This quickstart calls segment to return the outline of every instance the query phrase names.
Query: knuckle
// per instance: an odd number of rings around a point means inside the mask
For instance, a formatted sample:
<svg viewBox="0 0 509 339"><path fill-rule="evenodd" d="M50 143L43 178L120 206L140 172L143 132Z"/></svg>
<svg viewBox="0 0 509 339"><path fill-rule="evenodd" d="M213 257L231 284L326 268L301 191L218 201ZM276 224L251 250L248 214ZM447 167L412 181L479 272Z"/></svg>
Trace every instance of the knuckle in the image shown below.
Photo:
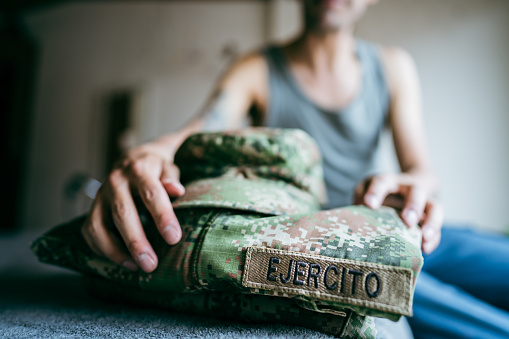
<svg viewBox="0 0 509 339"><path fill-rule="evenodd" d="M157 199L159 191L158 188L152 185L148 186L143 188L141 193L144 200L148 202L151 202Z"/></svg>
<svg viewBox="0 0 509 339"><path fill-rule="evenodd" d="M109 175L107 179L107 181L110 185L114 187L119 185L124 179L124 177L122 171L119 169L114 169Z"/></svg>
<svg viewBox="0 0 509 339"><path fill-rule="evenodd" d="M130 172L134 174L136 176L140 177L144 175L146 171L146 168L145 161L141 159L136 159L130 163L129 168Z"/></svg>
<svg viewBox="0 0 509 339"><path fill-rule="evenodd" d="M378 182L385 183L394 181L394 175L390 173L382 173L380 174L375 176L374 179L378 181Z"/></svg>
<svg viewBox="0 0 509 339"><path fill-rule="evenodd" d="M153 216L156 225L165 226L171 224L173 221L171 217L171 216L166 213L155 213Z"/></svg>
<svg viewBox="0 0 509 339"><path fill-rule="evenodd" d="M117 202L112 204L112 213L115 221L118 222L118 221L126 219L129 215L130 214L128 209L124 204L120 202Z"/></svg>
<svg viewBox="0 0 509 339"><path fill-rule="evenodd" d="M141 240L137 239L131 239L133 240L128 240L126 244L127 247L129 252L134 256L132 257L136 257L143 252L144 247L144 243Z"/></svg>
<svg viewBox="0 0 509 339"><path fill-rule="evenodd" d="M418 199L423 201L424 203L426 200L426 191L423 186L417 185L413 185L411 188L410 194L413 199Z"/></svg>
<svg viewBox="0 0 509 339"><path fill-rule="evenodd" d="M384 186L378 183L373 183L368 189L366 193L369 193L377 195L381 195L384 191Z"/></svg>
<svg viewBox="0 0 509 339"><path fill-rule="evenodd" d="M380 190L382 189L390 183L390 178L388 174L382 174L380 175L374 176L371 182L371 187L376 190Z"/></svg>
<svg viewBox="0 0 509 339"><path fill-rule="evenodd" d="M425 191L418 188L414 188L410 190L410 191L407 195L407 206L411 206L412 208L420 211L425 209L426 203L427 201Z"/></svg>

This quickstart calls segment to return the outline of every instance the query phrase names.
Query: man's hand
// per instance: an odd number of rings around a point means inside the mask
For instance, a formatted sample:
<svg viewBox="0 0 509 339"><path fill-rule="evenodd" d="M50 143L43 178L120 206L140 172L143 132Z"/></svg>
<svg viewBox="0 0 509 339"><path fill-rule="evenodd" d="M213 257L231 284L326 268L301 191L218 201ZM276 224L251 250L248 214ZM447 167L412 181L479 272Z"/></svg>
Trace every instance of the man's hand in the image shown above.
<svg viewBox="0 0 509 339"><path fill-rule="evenodd" d="M413 226L420 225L423 233L422 246L423 252L428 254L435 250L439 243L441 238L441 229L443 221L443 211L441 205L430 197L426 189L418 184L418 180L408 174L381 174L369 178L360 183L356 188L354 200L354 204L363 204L371 208L376 209L383 205L399 209L402 220L409 226Z"/></svg>
<svg viewBox="0 0 509 339"><path fill-rule="evenodd" d="M156 270L158 259L143 230L133 199L133 194L139 194L154 220L160 233L169 245L173 245L180 241L182 234L179 223L172 208L169 196L176 197L184 195L184 188L179 181L179 170L170 160L169 156L155 144L146 144L130 151L125 158L118 163L98 192L91 211L82 229L82 233L90 248L97 254L105 257L118 264L135 271L139 267L147 273ZM120 234L121 239L115 234Z"/></svg>

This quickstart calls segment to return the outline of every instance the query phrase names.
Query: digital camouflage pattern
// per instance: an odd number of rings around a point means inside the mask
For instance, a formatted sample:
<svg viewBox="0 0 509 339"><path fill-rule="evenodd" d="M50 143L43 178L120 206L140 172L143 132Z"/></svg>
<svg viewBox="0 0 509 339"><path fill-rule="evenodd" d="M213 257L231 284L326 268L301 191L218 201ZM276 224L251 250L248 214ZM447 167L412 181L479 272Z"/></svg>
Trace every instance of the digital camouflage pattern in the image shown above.
<svg viewBox="0 0 509 339"><path fill-rule="evenodd" d="M182 241L170 247L159 234L146 209L138 202L139 213L147 235L159 259L159 267L152 273L130 271L94 254L87 246L80 233L83 217L49 231L33 243L32 248L41 261L67 267L84 273L89 287L97 294L115 300L122 300L196 313L257 322L280 322L308 327L346 338L373 338L377 335L372 315L397 320L402 315L411 314L411 299L416 278L422 266L419 230L407 228L392 209L382 208L376 211L359 205L318 212L318 201L323 199L320 157L314 141L301 130L246 129L242 131L226 133L203 133L191 136L176 153L175 162L181 169L183 182L186 186L186 195L174 202L175 212L182 227ZM311 259L287 270L295 288L289 293L282 287L252 288L242 281L247 271L285 286L282 264L293 252ZM260 269L254 261L247 269L246 254L250 248L275 249L282 261L274 256ZM375 302L379 295L390 292L396 296L406 295L407 304L395 308ZM407 290L383 284L396 274L396 269L410 276ZM339 279L343 261L349 265L368 265L390 273L343 269L343 280ZM313 258L335 260L333 268L317 268ZM323 291L330 291L333 279L337 287L334 298L312 290L320 284ZM341 285L346 276L350 279L349 285Z"/></svg>
<svg viewBox="0 0 509 339"><path fill-rule="evenodd" d="M229 177L233 176L250 179L268 179L285 182L301 190L310 194L321 203L325 202L326 196L321 163L322 160L319 149L315 142L308 134L301 130L293 129L248 128L243 130L224 132L194 134L186 139L177 152L174 160L177 167L186 169L181 174L181 182L185 185L193 181L210 177ZM274 214L281 214L280 210L275 210Z"/></svg>
<svg viewBox="0 0 509 339"><path fill-rule="evenodd" d="M319 149L312 138L301 130L253 128L238 131L195 134L186 139L175 155L175 163L181 170L181 181L186 187L186 193L173 204L175 208L194 207L202 206L231 208L274 215L312 212L319 209L319 203L326 202L326 197Z"/></svg>

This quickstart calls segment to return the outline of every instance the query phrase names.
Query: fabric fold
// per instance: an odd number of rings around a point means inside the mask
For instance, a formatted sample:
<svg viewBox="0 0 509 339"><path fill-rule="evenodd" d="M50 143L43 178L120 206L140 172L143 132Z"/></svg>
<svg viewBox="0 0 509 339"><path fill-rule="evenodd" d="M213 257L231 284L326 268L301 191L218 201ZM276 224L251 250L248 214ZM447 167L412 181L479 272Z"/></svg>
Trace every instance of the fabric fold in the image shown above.
<svg viewBox="0 0 509 339"><path fill-rule="evenodd" d="M32 248L41 261L66 267L84 273L90 289L102 297L198 313L257 322L276 321L308 327L346 338L360 334L370 339L376 332L371 315L397 320L403 315L411 315L414 285L423 263L420 247L420 229L407 227L393 209L383 207L376 211L363 206L350 206L324 211L319 211L319 201L324 197L320 157L313 140L300 130L248 129L236 132L196 134L187 139L176 154L175 161L182 171L186 194L172 204L182 229L182 240L172 247L165 242L143 204L138 200L137 208L146 234L159 259L159 266L153 273L130 271L94 254L81 236L82 217L49 231L34 242Z"/></svg>

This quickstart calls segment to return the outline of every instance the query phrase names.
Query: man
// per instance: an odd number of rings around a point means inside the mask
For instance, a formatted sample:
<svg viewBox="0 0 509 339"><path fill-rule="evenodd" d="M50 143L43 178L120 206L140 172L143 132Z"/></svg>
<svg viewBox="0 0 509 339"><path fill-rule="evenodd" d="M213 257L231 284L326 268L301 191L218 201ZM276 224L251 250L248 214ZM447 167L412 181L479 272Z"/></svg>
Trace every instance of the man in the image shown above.
<svg viewBox="0 0 509 339"><path fill-rule="evenodd" d="M316 139L323 153L325 177L330 202L324 208L331 208L356 202L377 209L382 203L402 208L401 217L409 225L421 224L423 233L422 248L425 253L431 253L440 243L443 214L440 205L431 198L438 185L429 163L422 122L418 76L411 57L399 48L383 48L355 39L353 35L354 27L367 8L378 0L304 0L304 30L298 38L285 45L271 48L245 56L231 67L215 87L213 95L200 115L179 131L129 151L99 191L88 219L82 230L83 235L92 250L129 269L150 272L156 269L158 260L144 233L130 192L139 194L152 215L161 234L168 244L176 244L181 238L181 230L171 206L170 197L177 197L183 194L184 188L179 182L179 170L172 163L173 155L180 144L189 134L205 129L238 129L248 116L254 125L265 125L271 127L295 127L304 129ZM376 174L376 156L380 134L387 120L390 124L402 173ZM435 333L449 333L449 327L440 325ZM117 228L122 238L118 238L112 231L113 226ZM507 326L497 332L509 334ZM424 327L436 328L424 321Z"/></svg>

